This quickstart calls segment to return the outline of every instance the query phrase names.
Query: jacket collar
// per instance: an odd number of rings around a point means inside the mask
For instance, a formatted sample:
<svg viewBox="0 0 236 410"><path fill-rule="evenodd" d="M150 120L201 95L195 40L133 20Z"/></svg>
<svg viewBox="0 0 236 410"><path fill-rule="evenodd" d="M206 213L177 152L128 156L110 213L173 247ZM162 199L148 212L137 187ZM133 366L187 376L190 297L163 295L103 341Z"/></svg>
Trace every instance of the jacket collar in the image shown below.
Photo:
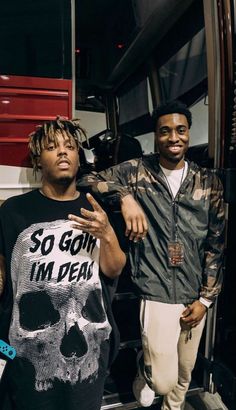
<svg viewBox="0 0 236 410"><path fill-rule="evenodd" d="M159 154L157 153L153 154L144 155L142 160L145 166L152 172L154 171L154 173L158 175L161 171L160 165L159 162ZM192 161L189 161L186 157L185 160L188 164L188 172L187 177L189 174L194 175L200 168L197 164Z"/></svg>

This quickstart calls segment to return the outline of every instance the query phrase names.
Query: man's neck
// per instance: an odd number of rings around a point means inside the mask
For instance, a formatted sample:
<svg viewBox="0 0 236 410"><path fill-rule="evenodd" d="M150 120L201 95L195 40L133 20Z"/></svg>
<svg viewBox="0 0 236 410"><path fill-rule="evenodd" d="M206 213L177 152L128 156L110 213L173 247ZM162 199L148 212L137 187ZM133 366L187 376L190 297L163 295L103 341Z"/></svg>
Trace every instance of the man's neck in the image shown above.
<svg viewBox="0 0 236 410"><path fill-rule="evenodd" d="M169 161L162 157L160 157L159 162L162 167L171 170L175 170L182 169L184 166L185 165L184 158L182 158L179 162L175 163Z"/></svg>
<svg viewBox="0 0 236 410"><path fill-rule="evenodd" d="M77 199L79 195L79 192L77 191L75 181L74 183L68 186L58 185L53 185L46 183L42 183L42 187L40 190L41 193L48 198L60 201L65 201Z"/></svg>

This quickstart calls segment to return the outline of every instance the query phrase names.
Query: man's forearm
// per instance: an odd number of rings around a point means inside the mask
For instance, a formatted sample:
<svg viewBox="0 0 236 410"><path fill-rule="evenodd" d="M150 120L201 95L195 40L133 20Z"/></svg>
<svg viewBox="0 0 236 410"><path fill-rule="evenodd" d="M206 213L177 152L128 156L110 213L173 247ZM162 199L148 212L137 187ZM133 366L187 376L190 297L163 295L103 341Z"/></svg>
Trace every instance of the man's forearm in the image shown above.
<svg viewBox="0 0 236 410"><path fill-rule="evenodd" d="M80 189L87 190L97 196L104 202L110 205L110 200L113 204L114 201L120 202L120 198L121 198L130 193L129 189L127 185L127 181L124 180L126 173L123 174L122 170L118 165L108 169L99 173L93 172L87 175L85 175L77 182L77 186L80 191Z"/></svg>
<svg viewBox="0 0 236 410"><path fill-rule="evenodd" d="M120 248L118 240L112 227L110 229L110 233L106 238L101 239L100 258L100 267L103 273L107 276L113 278L118 277L125 265L126 261L126 256L124 252Z"/></svg>

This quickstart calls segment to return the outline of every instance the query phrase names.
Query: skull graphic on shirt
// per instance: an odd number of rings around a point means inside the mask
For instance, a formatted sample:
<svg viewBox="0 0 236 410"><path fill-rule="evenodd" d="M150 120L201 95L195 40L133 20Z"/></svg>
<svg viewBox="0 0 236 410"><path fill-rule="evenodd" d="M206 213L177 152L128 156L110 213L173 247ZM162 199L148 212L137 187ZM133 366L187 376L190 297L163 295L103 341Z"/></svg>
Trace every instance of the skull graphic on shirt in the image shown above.
<svg viewBox="0 0 236 410"><path fill-rule="evenodd" d="M14 248L12 262L13 291L15 295L13 309L12 322L10 328L10 342L16 348L18 357L27 359L34 368L35 372L35 387L37 391L47 390L53 386L53 381L57 380L74 384L78 381L82 381L92 377L96 378L99 364L100 349L102 342L108 339L111 329L103 306L101 286L97 271L89 276L90 280L57 282L51 273L49 282L41 279L35 280L29 280L29 273L32 269L32 262L45 260L41 254L31 256L28 251L29 247L29 239L32 233L32 226L24 232L24 241L20 237ZM44 269L45 275L44 279L49 277ZM57 263L56 272L60 264ZM55 223L52 224L55 232Z"/></svg>

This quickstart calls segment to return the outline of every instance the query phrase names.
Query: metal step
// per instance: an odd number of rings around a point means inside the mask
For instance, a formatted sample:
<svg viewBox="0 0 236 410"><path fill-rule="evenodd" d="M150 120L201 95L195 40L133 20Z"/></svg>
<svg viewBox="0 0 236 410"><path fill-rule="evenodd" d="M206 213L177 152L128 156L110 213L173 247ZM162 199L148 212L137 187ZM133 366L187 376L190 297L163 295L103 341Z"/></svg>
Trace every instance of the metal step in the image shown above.
<svg viewBox="0 0 236 410"><path fill-rule="evenodd" d="M121 358L118 357L118 365L122 365L121 366L115 373L111 372L107 378L105 385L102 407L102 410L117 409L122 409L126 410L130 409L141 408L141 407L136 401L132 391L132 384L136 374L136 361L134 364L134 368L132 368L132 360L130 360L132 353L132 349L130 349L126 358L126 351L121 351ZM198 378L198 374L195 373L189 389L187 395L189 402L193 402L195 400L191 397L204 393L204 389L200 381L197 382ZM160 409L160 404L162 400L162 396L157 395L153 403L155 410ZM195 410L205 410L204 407L199 407ZM122 363L125 362L126 364Z"/></svg>
<svg viewBox="0 0 236 410"><path fill-rule="evenodd" d="M188 391L186 398L186 402L183 410L229 410L222 401L220 395L217 393L212 394L203 391L203 388L193 388ZM132 393L128 393L120 395L116 394L112 394L104 396L103 403L101 409L102 410L118 409L129 410L138 408L141 409L142 407L136 402ZM160 409L162 399L161 396L156 396L154 400L153 404L149 409L157 410Z"/></svg>
<svg viewBox="0 0 236 410"><path fill-rule="evenodd" d="M227 409L219 398L219 395L211 395L208 393L204 393L202 387L193 387L188 390L186 402L185 410L206 410L210 409L219 410L227 410ZM135 399L131 391L125 393L117 394L108 394L104 395L101 410L120 409L127 410L139 408L143 408L139 404ZM157 395L155 398L151 407L148 408L151 409L154 405L155 410L159 409L160 403L161 405L162 397ZM204 397L206 397L206 405L214 405L214 407L203 407ZM203 405L200 407L194 407L194 402L199 406L199 402ZM221 402L223 407L218 407Z"/></svg>
<svg viewBox="0 0 236 410"><path fill-rule="evenodd" d="M130 392L131 393L117 394L113 394L104 396L102 405L101 410L118 409L130 410L131 409L139 408L141 407L135 399L132 393ZM161 402L161 397L157 396L154 400L153 404L156 404Z"/></svg>

